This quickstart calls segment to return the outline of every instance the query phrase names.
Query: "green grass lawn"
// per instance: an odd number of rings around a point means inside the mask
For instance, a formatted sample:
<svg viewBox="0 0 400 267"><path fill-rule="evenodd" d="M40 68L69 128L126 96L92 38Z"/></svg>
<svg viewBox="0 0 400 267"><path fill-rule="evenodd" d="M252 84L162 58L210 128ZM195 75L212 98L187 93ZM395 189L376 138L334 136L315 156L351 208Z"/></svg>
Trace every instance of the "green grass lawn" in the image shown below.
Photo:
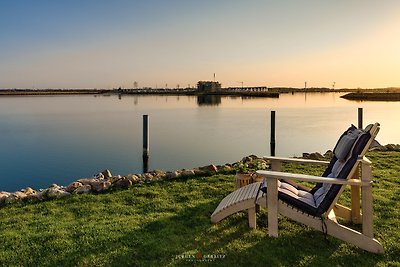
<svg viewBox="0 0 400 267"><path fill-rule="evenodd" d="M136 185L128 190L121 190L98 195L75 195L70 197L37 203L15 204L0 208L0 266L191 266L195 265L244 266L400 266L400 152L374 152L367 155L373 162L374 184L375 236L384 246L386 254L380 255L369 253L331 237L325 239L322 233L282 217L280 219L280 238L271 238L266 235L265 210L261 210L257 218L258 228L254 230L248 229L246 213L242 212L228 218L215 225L210 223L210 216L222 198L233 190L235 182L233 175L220 175ZM319 174L321 170L314 167L308 168L289 165L286 170ZM203 254L203 260L195 259L198 253ZM347 202L346 193L342 201Z"/></svg>

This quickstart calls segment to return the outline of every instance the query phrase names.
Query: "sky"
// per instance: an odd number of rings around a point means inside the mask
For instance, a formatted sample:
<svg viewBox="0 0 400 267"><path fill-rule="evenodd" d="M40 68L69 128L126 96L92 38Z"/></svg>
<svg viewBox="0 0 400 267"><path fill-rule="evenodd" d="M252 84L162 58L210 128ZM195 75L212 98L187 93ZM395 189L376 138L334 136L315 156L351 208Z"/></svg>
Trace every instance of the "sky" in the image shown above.
<svg viewBox="0 0 400 267"><path fill-rule="evenodd" d="M307 87L350 88L369 88L400 87L400 0L338 0L332 1L310 0L262 0L142 0L107 0L0 0L0 88L132 88L136 80L139 87L166 87L171 88L193 86L200 80L214 80L214 74L223 87L236 86L301 87L307 82Z"/></svg>

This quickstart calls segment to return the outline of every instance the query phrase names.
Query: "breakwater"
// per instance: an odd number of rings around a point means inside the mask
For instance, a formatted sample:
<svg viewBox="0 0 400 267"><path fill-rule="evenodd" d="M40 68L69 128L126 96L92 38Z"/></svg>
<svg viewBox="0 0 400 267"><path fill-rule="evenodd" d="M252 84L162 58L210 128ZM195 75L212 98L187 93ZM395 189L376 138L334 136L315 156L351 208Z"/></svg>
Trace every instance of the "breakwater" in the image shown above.
<svg viewBox="0 0 400 267"><path fill-rule="evenodd" d="M53 183L49 188L36 190L30 187L14 192L0 192L0 204L3 205L20 202L33 202L46 200L54 198L65 197L74 194L84 194L91 193L98 194L117 188L128 188L139 183L145 183L182 178L188 178L196 176L208 176L220 173L230 173L234 171L234 164L227 164L223 165L211 165L190 169L185 169L173 171L168 171L156 170L140 174L117 175L113 175L110 170L105 170L97 174L93 177L79 179L71 183L67 186L61 186Z"/></svg>
<svg viewBox="0 0 400 267"><path fill-rule="evenodd" d="M354 93L349 93L340 97L350 100L369 101L400 101L400 93L390 92L362 92L356 93L358 92L352 92Z"/></svg>

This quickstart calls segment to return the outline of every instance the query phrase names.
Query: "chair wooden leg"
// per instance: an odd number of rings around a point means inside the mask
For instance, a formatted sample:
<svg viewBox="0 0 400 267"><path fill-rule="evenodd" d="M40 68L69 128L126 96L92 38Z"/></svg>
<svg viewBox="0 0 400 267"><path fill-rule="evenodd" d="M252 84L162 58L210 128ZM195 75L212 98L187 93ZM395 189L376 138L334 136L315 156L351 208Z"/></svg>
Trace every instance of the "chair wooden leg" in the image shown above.
<svg viewBox="0 0 400 267"><path fill-rule="evenodd" d="M256 207L251 207L253 208L248 209L248 219L249 227L253 229L256 229Z"/></svg>
<svg viewBox="0 0 400 267"><path fill-rule="evenodd" d="M267 195L268 217L268 232L269 236L274 237L278 237L278 186L277 179L268 179L267 182Z"/></svg>
<svg viewBox="0 0 400 267"><path fill-rule="evenodd" d="M362 222L362 230L363 234L369 237L373 238L373 203L372 190L372 186L371 184L368 186L366 186L362 188L362 207L363 211ZM367 182L371 182L372 180L372 172L370 164L368 164L364 163L363 165L362 163L362 180Z"/></svg>
<svg viewBox="0 0 400 267"><path fill-rule="evenodd" d="M356 224L361 224L362 222L361 216L360 201L360 187L358 186L351 186L351 221ZM353 175L353 179L359 179L360 177L360 173L358 165L357 168L354 174Z"/></svg>
<svg viewBox="0 0 400 267"><path fill-rule="evenodd" d="M351 186L351 221L356 224L360 224L362 223L361 219L360 204L360 187L358 186Z"/></svg>

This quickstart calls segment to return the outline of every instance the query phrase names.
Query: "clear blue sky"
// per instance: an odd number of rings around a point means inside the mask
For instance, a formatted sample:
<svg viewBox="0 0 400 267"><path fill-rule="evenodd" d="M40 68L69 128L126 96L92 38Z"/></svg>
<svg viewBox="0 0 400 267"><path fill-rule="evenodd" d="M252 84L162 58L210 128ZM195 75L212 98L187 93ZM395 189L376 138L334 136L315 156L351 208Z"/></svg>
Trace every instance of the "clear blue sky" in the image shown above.
<svg viewBox="0 0 400 267"><path fill-rule="evenodd" d="M306 80L309 86L331 87L334 81L337 88L366 88L400 86L400 1L344 0L328 1L312 0L280 1L194 0L132 1L74 0L57 1L51 0L0 0L0 88L95 88L132 87L135 80L141 86L166 86L170 87L194 85L200 80L213 80L213 72L223 86L258 85L303 87Z"/></svg>

